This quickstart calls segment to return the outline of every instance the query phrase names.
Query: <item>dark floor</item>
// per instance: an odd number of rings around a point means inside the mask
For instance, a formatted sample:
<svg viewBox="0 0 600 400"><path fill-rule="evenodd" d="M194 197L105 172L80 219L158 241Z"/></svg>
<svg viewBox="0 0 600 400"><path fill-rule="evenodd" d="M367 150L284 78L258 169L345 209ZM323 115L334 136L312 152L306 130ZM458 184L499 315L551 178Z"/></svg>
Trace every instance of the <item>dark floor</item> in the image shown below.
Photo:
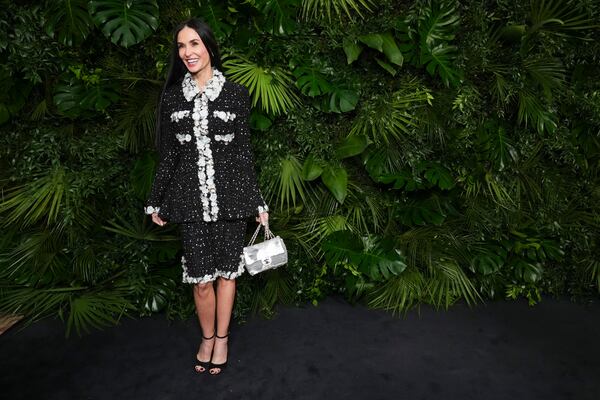
<svg viewBox="0 0 600 400"><path fill-rule="evenodd" d="M230 364L220 377L194 373L192 363L199 341L199 330L194 319L170 323L162 316L122 322L120 326L80 337L64 338L64 329L59 321L42 321L20 332L14 328L0 337L0 398L5 399L301 399L411 399L461 400L532 399L600 399L600 304L584 306L562 300L546 299L533 309L524 302L505 301L469 308L458 304L447 311L435 311L429 308L412 311L404 318L395 318L387 313L349 305L340 297L325 299L318 307L281 308L273 320L252 317L245 325L231 325Z"/></svg>

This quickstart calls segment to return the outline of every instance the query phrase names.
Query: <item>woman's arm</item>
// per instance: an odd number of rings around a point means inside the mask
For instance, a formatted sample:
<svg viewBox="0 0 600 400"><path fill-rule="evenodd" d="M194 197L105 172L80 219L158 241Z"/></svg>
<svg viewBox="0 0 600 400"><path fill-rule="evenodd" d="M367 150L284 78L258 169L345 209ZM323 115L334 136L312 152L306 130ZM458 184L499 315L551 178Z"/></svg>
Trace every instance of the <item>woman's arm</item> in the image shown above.
<svg viewBox="0 0 600 400"><path fill-rule="evenodd" d="M160 205L163 200L165 192L172 178L174 170L178 163L179 159L179 147L169 128L169 119L165 117L167 112L163 104L160 111L160 128L161 132L159 146L159 163L156 172L150 195L146 203L145 210L145 214L153 214L153 220L156 222L154 215L158 216L160 212Z"/></svg>

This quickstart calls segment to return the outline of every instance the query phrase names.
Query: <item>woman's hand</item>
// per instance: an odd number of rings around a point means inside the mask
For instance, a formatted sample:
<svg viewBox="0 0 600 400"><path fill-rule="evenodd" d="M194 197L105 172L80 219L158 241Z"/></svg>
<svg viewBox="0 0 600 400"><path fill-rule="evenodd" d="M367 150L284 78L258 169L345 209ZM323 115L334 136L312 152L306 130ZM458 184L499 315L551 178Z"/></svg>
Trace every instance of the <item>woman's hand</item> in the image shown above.
<svg viewBox="0 0 600 400"><path fill-rule="evenodd" d="M268 224L268 220L269 216L268 212L262 212L264 213L260 213L259 215L256 219L256 221L261 223L261 225L265 226Z"/></svg>
<svg viewBox="0 0 600 400"><path fill-rule="evenodd" d="M160 226L164 226L166 223L166 221L164 221L159 217L157 212L155 212L151 214L152 218L152 221L156 224Z"/></svg>

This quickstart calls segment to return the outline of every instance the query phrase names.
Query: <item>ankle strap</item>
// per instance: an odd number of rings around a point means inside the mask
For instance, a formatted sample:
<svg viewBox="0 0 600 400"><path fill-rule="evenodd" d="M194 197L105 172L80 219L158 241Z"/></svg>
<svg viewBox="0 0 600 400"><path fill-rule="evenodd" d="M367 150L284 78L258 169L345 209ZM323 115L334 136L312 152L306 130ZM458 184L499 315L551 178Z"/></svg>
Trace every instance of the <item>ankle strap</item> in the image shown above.
<svg viewBox="0 0 600 400"><path fill-rule="evenodd" d="M216 330L211 337L206 337L203 335L202 334L203 339L209 340L215 337L216 333Z"/></svg>
<svg viewBox="0 0 600 400"><path fill-rule="evenodd" d="M225 335L224 336L220 336L216 334L216 331L215 334L218 339L219 338L225 338L229 336L229 332Z"/></svg>

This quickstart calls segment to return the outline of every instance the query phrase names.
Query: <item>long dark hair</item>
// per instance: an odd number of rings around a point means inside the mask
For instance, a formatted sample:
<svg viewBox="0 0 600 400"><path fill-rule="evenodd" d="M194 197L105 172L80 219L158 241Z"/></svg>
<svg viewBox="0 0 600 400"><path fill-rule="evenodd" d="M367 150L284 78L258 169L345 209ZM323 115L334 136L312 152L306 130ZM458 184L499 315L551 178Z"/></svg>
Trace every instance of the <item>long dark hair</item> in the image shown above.
<svg viewBox="0 0 600 400"><path fill-rule="evenodd" d="M162 141L161 122L161 111L164 94L167 88L181 81L187 71L187 69L179 56L179 51L177 41L177 37L180 31L186 27L193 29L197 32L208 52L212 67L222 71L222 66L219 48L214 35L211 29L205 22L198 18L192 18L181 23L175 27L173 31L171 51L169 58L169 65L166 80L161 93L157 111L156 130L155 135L156 145L159 151L162 152L161 139Z"/></svg>

